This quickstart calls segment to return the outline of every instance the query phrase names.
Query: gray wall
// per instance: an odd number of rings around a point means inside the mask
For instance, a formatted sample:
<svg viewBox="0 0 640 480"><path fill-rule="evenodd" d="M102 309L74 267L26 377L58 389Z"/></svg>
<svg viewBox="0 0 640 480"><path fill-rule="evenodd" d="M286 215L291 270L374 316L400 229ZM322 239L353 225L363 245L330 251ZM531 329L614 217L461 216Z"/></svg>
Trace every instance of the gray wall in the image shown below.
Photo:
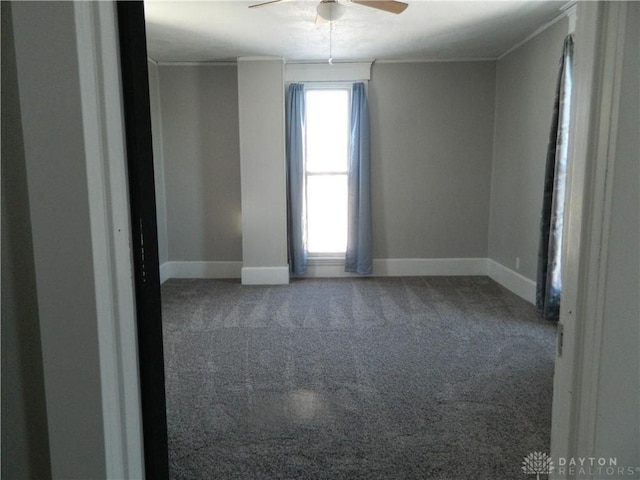
<svg viewBox="0 0 640 480"><path fill-rule="evenodd" d="M495 81L495 62L463 62L448 63L374 64L369 89L372 149L372 188L374 243L374 258L470 258L487 256L487 246Z"/></svg>
<svg viewBox="0 0 640 480"><path fill-rule="evenodd" d="M166 210L166 203L163 142L163 134L161 110L159 69L156 63L148 62L149 85L150 105L152 125L152 136L154 163L155 187L157 218L158 242L158 247L159 261L160 265L168 261L167 219Z"/></svg>
<svg viewBox="0 0 640 480"><path fill-rule="evenodd" d="M166 202L168 259L172 261L242 261L240 185L240 169L237 67L209 66L185 67L159 66L162 133Z"/></svg>
<svg viewBox="0 0 640 480"><path fill-rule="evenodd" d="M519 273L530 279L535 280L539 237L539 227L547 146L553 109L555 90L564 37L568 34L568 22L565 18L505 57L498 61L497 72L494 157L493 161L489 235L489 257L512 270L516 270L516 258L520 258Z"/></svg>
<svg viewBox="0 0 640 480"><path fill-rule="evenodd" d="M6 479L51 478L42 358L35 273L26 171L22 133L10 3L3 1L1 5L2 115L2 199L1 203L2 229L2 295L2 322L1 327L2 347L2 393L1 406L2 428L2 457L1 478Z"/></svg>
<svg viewBox="0 0 640 480"><path fill-rule="evenodd" d="M483 258L487 256L487 246L495 84L495 62L490 62L375 64L369 85L372 137L374 236L374 258ZM240 180L238 138L238 97L235 68L210 66L188 67L160 66L161 116L165 166L169 260L241 260L240 239Z"/></svg>
<svg viewBox="0 0 640 480"><path fill-rule="evenodd" d="M595 453L603 457L618 457L618 465L640 467L640 408L638 404L640 397L640 302L638 294L640 290L640 128L640 29L640 3L628 2L628 9L618 125L616 152L612 190L612 207L609 236L606 252L608 256L602 339L602 356L599 373L598 404Z"/></svg>
<svg viewBox="0 0 640 480"><path fill-rule="evenodd" d="M31 222L46 399L52 478L106 478L104 430L101 393L96 304L85 151L76 32L77 25L73 2L13 2L12 9L16 60Z"/></svg>

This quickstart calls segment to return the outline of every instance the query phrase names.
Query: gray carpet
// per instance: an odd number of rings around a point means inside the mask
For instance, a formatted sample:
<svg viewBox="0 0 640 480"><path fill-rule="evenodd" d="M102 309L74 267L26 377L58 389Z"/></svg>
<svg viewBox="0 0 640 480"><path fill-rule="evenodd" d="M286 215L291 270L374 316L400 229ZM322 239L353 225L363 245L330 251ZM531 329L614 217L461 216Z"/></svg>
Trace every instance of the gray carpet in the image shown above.
<svg viewBox="0 0 640 480"><path fill-rule="evenodd" d="M522 459L531 451L549 452L555 325L538 319L532 306L485 277L405 277L395 278L325 279L296 280L289 286L241 286L237 281L199 280L170 280L162 285L171 479L531 479L521 472Z"/></svg>

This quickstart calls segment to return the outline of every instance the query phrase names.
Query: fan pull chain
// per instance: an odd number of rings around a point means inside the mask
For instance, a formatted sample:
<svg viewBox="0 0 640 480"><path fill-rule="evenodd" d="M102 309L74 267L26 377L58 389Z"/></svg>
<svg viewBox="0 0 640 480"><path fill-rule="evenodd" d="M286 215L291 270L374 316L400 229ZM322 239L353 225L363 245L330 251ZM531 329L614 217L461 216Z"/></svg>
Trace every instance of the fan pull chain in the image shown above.
<svg viewBox="0 0 640 480"><path fill-rule="evenodd" d="M330 20L329 25L329 57L328 62L331 66L333 64L332 49L332 39L333 25L333 21Z"/></svg>

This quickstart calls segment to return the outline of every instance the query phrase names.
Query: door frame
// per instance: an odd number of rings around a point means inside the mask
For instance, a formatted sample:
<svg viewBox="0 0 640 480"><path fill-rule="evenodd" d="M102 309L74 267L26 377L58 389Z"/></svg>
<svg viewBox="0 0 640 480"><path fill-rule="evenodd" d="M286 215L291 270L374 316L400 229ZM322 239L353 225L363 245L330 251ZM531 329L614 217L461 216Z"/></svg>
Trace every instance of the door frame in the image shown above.
<svg viewBox="0 0 640 480"><path fill-rule="evenodd" d="M127 164L135 289L142 422L145 474L146 478L159 480L168 479L168 447L163 342L155 190L152 141L144 7L142 1L117 1L117 11L124 118L126 136Z"/></svg>
<svg viewBox="0 0 640 480"><path fill-rule="evenodd" d="M608 230L611 207L611 187L615 150L625 32L627 2L578 2L575 53L575 88L572 103L572 118L567 191L567 207L565 211L565 233L563 241L563 289L559 325L558 352L556 357L553 394L551 453L552 458L570 458L594 456L596 428L599 369L602 359L603 306L607 281L606 277ZM568 473L560 474L556 472L549 476L554 479L567 478Z"/></svg>

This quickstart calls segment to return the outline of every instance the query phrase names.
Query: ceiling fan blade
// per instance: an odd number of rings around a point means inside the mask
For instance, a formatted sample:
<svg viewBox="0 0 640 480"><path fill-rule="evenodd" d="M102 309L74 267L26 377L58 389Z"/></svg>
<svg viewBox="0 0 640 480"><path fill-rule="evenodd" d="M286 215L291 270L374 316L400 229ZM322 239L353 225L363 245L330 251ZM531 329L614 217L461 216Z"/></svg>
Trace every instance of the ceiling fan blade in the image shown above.
<svg viewBox="0 0 640 480"><path fill-rule="evenodd" d="M391 0L351 0L351 2L356 4L374 8L395 14L399 14L403 12L408 6L408 4L403 2Z"/></svg>
<svg viewBox="0 0 640 480"><path fill-rule="evenodd" d="M292 0L273 0L265 2L251 5L250 4L249 8L253 8L266 6L273 5L281 3L285 3L290 1Z"/></svg>

